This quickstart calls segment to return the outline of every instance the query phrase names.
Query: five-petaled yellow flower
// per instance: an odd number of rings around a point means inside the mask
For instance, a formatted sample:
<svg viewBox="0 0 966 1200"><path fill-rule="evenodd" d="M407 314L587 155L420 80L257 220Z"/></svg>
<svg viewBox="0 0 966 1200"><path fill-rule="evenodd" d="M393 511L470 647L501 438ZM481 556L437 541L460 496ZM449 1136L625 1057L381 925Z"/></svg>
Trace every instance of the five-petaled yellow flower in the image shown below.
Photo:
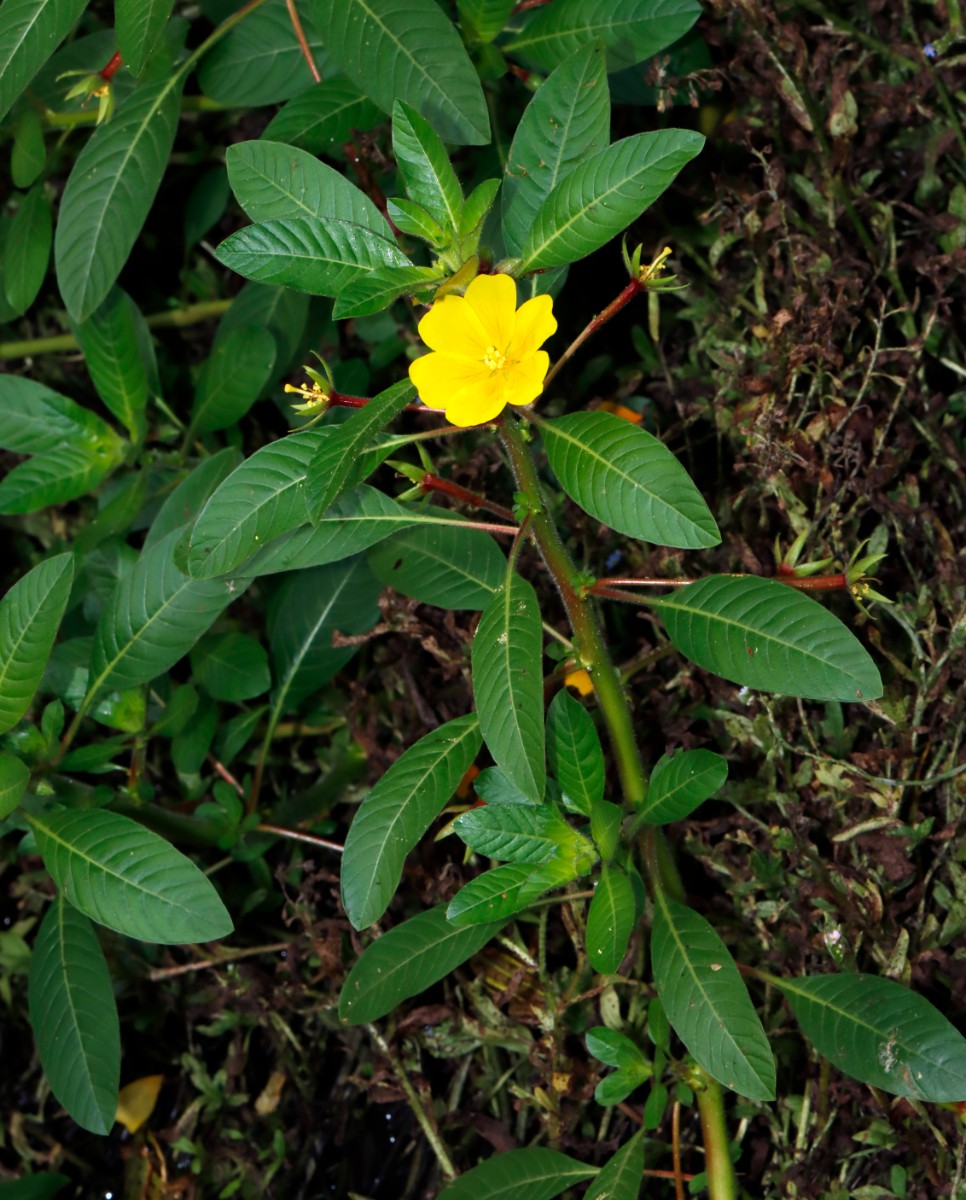
<svg viewBox="0 0 966 1200"><path fill-rule="evenodd" d="M493 420L508 403L519 406L530 404L541 393L550 358L538 347L557 330L550 296L542 295L528 300L517 310L515 281L506 274L476 276L463 296L449 295L436 302L417 326L420 336L433 352L417 359L409 367L410 377L426 406L444 409L449 422L463 428Z"/></svg>

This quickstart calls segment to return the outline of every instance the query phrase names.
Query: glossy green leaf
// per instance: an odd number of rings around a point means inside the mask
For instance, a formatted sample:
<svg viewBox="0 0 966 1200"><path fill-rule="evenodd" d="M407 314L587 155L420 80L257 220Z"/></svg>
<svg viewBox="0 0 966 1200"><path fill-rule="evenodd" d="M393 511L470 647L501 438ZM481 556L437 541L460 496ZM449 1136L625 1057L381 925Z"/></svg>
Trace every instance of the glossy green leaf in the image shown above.
<svg viewBox="0 0 966 1200"><path fill-rule="evenodd" d="M841 1070L861 1082L891 1094L929 1102L954 1102L966 1099L966 1039L929 1001L893 980L865 974L849 973L793 979L774 979L774 983L783 992L806 1036L820 1053Z"/></svg>
<svg viewBox="0 0 966 1200"><path fill-rule="evenodd" d="M638 1200L644 1166L644 1129L632 1136L630 1140L608 1160L590 1185L585 1195L585 1200Z"/></svg>
<svg viewBox="0 0 966 1200"><path fill-rule="evenodd" d="M728 777L728 764L724 758L710 751L698 749L663 756L654 767L649 783L646 799L638 810L639 815L650 824L663 824L683 819L722 787Z"/></svg>
<svg viewBox="0 0 966 1200"><path fill-rule="evenodd" d="M467 811L454 821L454 830L471 849L489 858L517 863L542 864L556 858L569 863L595 858L589 843L562 818L553 804L490 804Z"/></svg>
<svg viewBox="0 0 966 1200"><path fill-rule="evenodd" d="M285 437L258 450L233 471L211 494L186 538L183 550L183 565L195 578L210 578L232 571L268 541L302 526L306 519L304 489L309 464L319 444L333 432L329 427L322 427Z"/></svg>
<svg viewBox="0 0 966 1200"><path fill-rule="evenodd" d="M420 238L436 249L445 247L452 238L452 233L447 231L433 215L421 204L398 197L387 200L387 214L397 228L403 233Z"/></svg>
<svg viewBox="0 0 966 1200"><path fill-rule="evenodd" d="M262 139L238 143L228 148L226 160L231 189L251 221L264 222L286 218L311 218L340 221L369 230L384 240L393 241L392 231L386 219L369 197L339 172L303 150Z"/></svg>
<svg viewBox="0 0 966 1200"><path fill-rule="evenodd" d="M74 562L71 553L64 553L40 563L13 585L0 601L0 733L12 729L26 712L42 679L69 596L73 578Z"/></svg>
<svg viewBox="0 0 966 1200"><path fill-rule="evenodd" d="M49 262L52 237L52 214L43 183L38 183L24 198L11 223L4 251L1 271L7 302L18 315L24 313L33 303L42 286Z"/></svg>
<svg viewBox="0 0 966 1200"><path fill-rule="evenodd" d="M109 1134L114 1122L118 1099L121 1054L119 1021L109 971L94 930L88 918L71 906L61 892L49 907L37 935L31 957L28 995L30 1018L42 1066L55 1096L78 1125L96 1134Z"/></svg>
<svg viewBox="0 0 966 1200"><path fill-rule="evenodd" d="M438 1200L521 1200L551 1200L569 1188L596 1174L596 1169L557 1151L541 1147L528 1147L497 1154L464 1173L439 1194Z"/></svg>
<svg viewBox="0 0 966 1200"><path fill-rule="evenodd" d="M313 295L336 296L346 287L376 268L409 266L409 261L393 242L356 223L328 218L287 217L243 228L221 243L215 253L221 263L249 279L291 287Z"/></svg>
<svg viewBox="0 0 966 1200"><path fill-rule="evenodd" d="M270 644L276 684L273 694L273 708L278 712L295 707L335 676L359 649L357 645L335 646L332 639L336 632L350 637L368 632L379 619L378 599L380 587L361 556L347 562L301 571L288 582L277 597L270 618Z"/></svg>
<svg viewBox="0 0 966 1200"><path fill-rule="evenodd" d="M474 695L485 742L495 762L520 789L537 803L543 799L546 781L541 618L538 600L531 585L513 571L484 608L471 651Z"/></svg>
<svg viewBox="0 0 966 1200"><path fill-rule="evenodd" d="M208 636L191 650L191 663L194 680L216 700L236 703L259 696L268 691L271 685L271 677L266 650L255 638L238 632L229 632Z"/></svg>
<svg viewBox="0 0 966 1200"><path fill-rule="evenodd" d="M145 411L150 390L151 363L144 352L145 325L143 317L131 298L116 285L95 311L75 328L75 332L94 386L106 407L126 428L135 443L143 441L146 431Z"/></svg>
<svg viewBox="0 0 966 1200"><path fill-rule="evenodd" d="M0 1200L52 1200L62 1192L64 1188L70 1185L70 1180L65 1176L58 1173L40 1172L12 1181L0 1183Z"/></svg>
<svg viewBox="0 0 966 1200"><path fill-rule="evenodd" d="M319 444L309 465L304 494L308 516L314 522L320 519L329 507L343 494L362 481L373 467L372 460L363 453L375 437L382 432L416 396L415 387L406 379L396 383L374 397L363 407L355 411L345 422L331 430L329 436Z"/></svg>
<svg viewBox="0 0 966 1200"><path fill-rule="evenodd" d="M268 0L237 24L203 59L197 74L203 93L222 104L244 107L274 104L288 99L312 85L313 77L300 47L284 0ZM329 74L324 44L308 6L300 5L298 10L312 58L323 75Z"/></svg>
<svg viewBox="0 0 966 1200"><path fill-rule="evenodd" d="M504 28L515 6L515 0L459 0L457 4L460 22L465 38L472 42L488 43L493 41Z"/></svg>
<svg viewBox="0 0 966 1200"><path fill-rule="evenodd" d="M881 679L872 658L845 625L814 599L771 579L722 575L709 577L648 603L658 610L672 643L689 661L748 688L814 699L847 701L874 700L882 694Z"/></svg>
<svg viewBox="0 0 966 1200"><path fill-rule="evenodd" d="M253 325L234 330L214 346L198 377L187 437L194 434L221 430L237 424L260 396L273 370L276 351L275 339L268 330Z"/></svg>
<svg viewBox="0 0 966 1200"><path fill-rule="evenodd" d="M480 80L451 21L434 0L345 0L335 5L326 0L311 0L308 6L330 54L341 70L387 114L398 99L418 110L446 141L475 146L489 142L489 121Z"/></svg>
<svg viewBox="0 0 966 1200"><path fill-rule="evenodd" d="M92 698L105 690L133 689L161 675L187 654L227 605L244 593L249 579L194 579L184 574L174 563L174 547L179 536L177 529L143 552L133 570L122 578L109 603L105 607L96 630L92 649L89 694Z"/></svg>
<svg viewBox="0 0 966 1200"><path fill-rule="evenodd" d="M615 864L604 865L589 908L586 931L586 942L589 961L594 970L602 975L617 972L626 953L636 917L634 896L628 876Z"/></svg>
<svg viewBox="0 0 966 1200"><path fill-rule="evenodd" d="M0 821L4 820L17 807L25 792L30 778L30 769L15 755L0 751Z"/></svg>
<svg viewBox="0 0 966 1200"><path fill-rule="evenodd" d="M349 973L340 995L339 1016L350 1024L363 1024L383 1017L404 1000L417 995L445 977L480 950L502 927L503 921L463 929L453 926L447 919L444 907L438 906L401 923L371 943Z"/></svg>
<svg viewBox="0 0 966 1200"><path fill-rule="evenodd" d="M702 13L698 0L556 0L553 4L537 10L528 21L523 31L504 48L510 53L523 57L527 62L545 70L554 68L577 49L598 38L608 48L608 70L619 70L651 57L667 47L690 29Z"/></svg>
<svg viewBox="0 0 966 1200"><path fill-rule="evenodd" d="M620 835L624 812L620 805L600 799L594 803L591 809L591 835L602 859L607 862L614 858L620 845Z"/></svg>
<svg viewBox="0 0 966 1200"><path fill-rule="evenodd" d="M568 693L564 688L555 695L547 713L547 750L551 771L574 806L588 816L594 804L603 798L605 783L605 767L601 743L592 718L583 705Z"/></svg>
<svg viewBox="0 0 966 1200"><path fill-rule="evenodd" d="M412 295L432 289L445 278L440 268L405 266L401 267L388 267L374 270L343 289L337 298L333 314L336 319L365 316L382 311L401 296Z"/></svg>
<svg viewBox="0 0 966 1200"><path fill-rule="evenodd" d="M59 44L65 38L86 8L87 0L7 0L0 8L0 121L4 118L14 103Z"/></svg>
<svg viewBox="0 0 966 1200"><path fill-rule="evenodd" d="M198 463L168 495L159 509L144 540L143 549L147 550L168 534L195 521L206 502L218 487L242 462L241 452L235 447L227 447Z"/></svg>
<svg viewBox="0 0 966 1200"><path fill-rule="evenodd" d="M556 186L537 211L523 247L521 272L567 264L585 257L621 233L669 187L680 170L700 152L705 139L697 132L671 129L629 136L577 164Z"/></svg>
<svg viewBox="0 0 966 1200"><path fill-rule="evenodd" d="M115 0L115 26L118 50L126 67L136 75L140 75L151 56L161 43L164 30L173 8L174 0Z"/></svg>
<svg viewBox="0 0 966 1200"><path fill-rule="evenodd" d="M31 107L25 107L20 115L16 127L10 161L11 174L14 185L18 188L25 189L31 187L42 174L46 165L46 150L43 128L39 114Z"/></svg>
<svg viewBox="0 0 966 1200"><path fill-rule="evenodd" d="M182 72L173 72L160 79L142 84L119 107L112 119L94 131L76 159L62 196L55 238L56 272L61 295L72 319L80 323L93 313L110 292L140 233L161 182L175 138L184 78Z"/></svg>
<svg viewBox="0 0 966 1200"><path fill-rule="evenodd" d="M109 431L107 442L92 446L87 444L65 445L21 463L6 473L0 481L0 514L22 514L65 503L93 491L122 458L124 448L116 435Z"/></svg>
<svg viewBox="0 0 966 1200"><path fill-rule="evenodd" d="M633 1040L623 1033L605 1026L598 1026L588 1030L586 1037L587 1051L602 1063L617 1068L638 1067L649 1070L649 1063L641 1050Z"/></svg>
<svg viewBox="0 0 966 1200"><path fill-rule="evenodd" d="M502 179L492 178L481 181L466 198L460 220L459 231L461 235L479 234L486 218L493 206L502 185Z"/></svg>
<svg viewBox="0 0 966 1200"><path fill-rule="evenodd" d="M533 868L531 864L508 863L486 871L462 887L447 906L447 918L455 925L461 927L508 919L528 906L536 894L530 884Z"/></svg>
<svg viewBox="0 0 966 1200"><path fill-rule="evenodd" d="M398 99L393 107L392 120L393 149L397 162L397 166L407 194L411 200L423 206L452 237L458 232L463 205L463 194L460 184L441 139L432 126L414 108Z"/></svg>
<svg viewBox="0 0 966 1200"><path fill-rule="evenodd" d="M584 510L620 533L659 545L687 548L709 547L721 541L716 524L702 496L680 463L660 441L636 426L611 414L598 411L575 413L540 424L549 462L565 492Z"/></svg>
<svg viewBox="0 0 966 1200"><path fill-rule="evenodd" d="M506 561L496 542L488 533L474 529L466 522L449 524L420 523L381 542L369 553L370 566L381 581L404 595L444 609L482 609L490 601L506 575ZM442 520L453 515L449 510L422 506L417 512Z"/></svg>
<svg viewBox="0 0 966 1200"><path fill-rule="evenodd" d="M610 137L610 103L603 46L591 41L561 63L541 86L525 110L514 135L507 159L502 200L503 233L508 253L520 255L537 213L549 193L579 162L608 146Z"/></svg>
<svg viewBox="0 0 966 1200"><path fill-rule="evenodd" d="M277 142L295 146L312 154L330 153L351 139L356 132L370 130L381 118L381 112L350 80L338 77L316 83L296 95L274 116L262 135Z"/></svg>
<svg viewBox="0 0 966 1200"><path fill-rule="evenodd" d="M364 928L383 916L400 882L406 855L413 849L448 802L479 751L482 741L476 713L452 720L424 736L397 759L367 795L355 815L345 843L341 873L343 906L354 927Z"/></svg>
<svg viewBox="0 0 966 1200"><path fill-rule="evenodd" d="M103 810L63 810L30 815L28 819L46 868L71 904L93 920L127 936L164 944L203 942L227 936L233 929L232 922L214 887L196 865L162 837L127 817Z"/></svg>
<svg viewBox="0 0 966 1200"><path fill-rule="evenodd" d="M659 889L655 894L651 952L655 984L670 1023L696 1061L716 1080L751 1100L775 1099L775 1064L768 1040L742 979L728 949L710 924L699 913L670 900Z"/></svg>
<svg viewBox="0 0 966 1200"><path fill-rule="evenodd" d="M21 454L43 454L66 446L79 444L92 449L111 438L111 431L108 425L93 413L42 384L19 376L0 375L0 447Z"/></svg>

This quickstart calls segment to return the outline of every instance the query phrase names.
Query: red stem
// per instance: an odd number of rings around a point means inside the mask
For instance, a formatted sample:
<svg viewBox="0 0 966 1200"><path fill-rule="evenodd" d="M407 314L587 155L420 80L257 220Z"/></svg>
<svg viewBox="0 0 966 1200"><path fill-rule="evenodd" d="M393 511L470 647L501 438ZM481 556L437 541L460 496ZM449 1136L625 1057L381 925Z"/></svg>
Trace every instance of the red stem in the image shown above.
<svg viewBox="0 0 966 1200"><path fill-rule="evenodd" d="M122 58L120 52L115 52L111 59L97 74L106 82L110 82L113 77L122 65Z"/></svg>
<svg viewBox="0 0 966 1200"><path fill-rule="evenodd" d="M585 342L635 297L645 290L645 284L636 278L630 280L623 290L607 307L594 317L568 347L557 361L550 369L544 381L544 390L562 367Z"/></svg>
<svg viewBox="0 0 966 1200"><path fill-rule="evenodd" d="M679 578L675 579L664 579L653 577L605 577L599 579L592 585L586 589L586 593L612 599L631 600L638 599L630 594L615 590L621 587L646 586L683 587L698 581L694 579ZM847 589L849 585L846 575L836 574L827 576L797 577L780 575L773 577L777 582L801 591L818 591ZM766 577L748 574L737 577L756 578L768 578Z"/></svg>
<svg viewBox="0 0 966 1200"><path fill-rule="evenodd" d="M343 394L333 391L328 397L328 405L336 407L362 408L369 404L370 398ZM441 413L445 410L434 409L420 403L418 404L408 404L403 411L426 413ZM512 519L512 513L509 518Z"/></svg>
<svg viewBox="0 0 966 1200"><path fill-rule="evenodd" d="M427 492L434 491L447 495L462 503L489 511L508 521L515 521L515 517L512 511L452 482L431 473L426 473L420 482L420 486Z"/></svg>
<svg viewBox="0 0 966 1200"><path fill-rule="evenodd" d="M303 56L316 83L321 82L321 75L315 62L296 8L294 0L286 0L286 5L297 40Z"/></svg>

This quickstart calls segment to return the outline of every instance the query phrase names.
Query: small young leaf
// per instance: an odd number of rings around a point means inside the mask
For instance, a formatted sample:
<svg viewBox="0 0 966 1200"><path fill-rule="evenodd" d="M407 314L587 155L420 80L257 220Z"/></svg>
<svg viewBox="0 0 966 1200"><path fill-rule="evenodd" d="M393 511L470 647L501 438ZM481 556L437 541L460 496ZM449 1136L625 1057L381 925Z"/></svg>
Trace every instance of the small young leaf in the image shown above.
<svg viewBox="0 0 966 1200"><path fill-rule="evenodd" d="M421 204L398 197L389 200L387 204L388 216L401 232L424 240L431 246L438 249L446 246L453 236L453 232L447 232L433 215Z"/></svg>
<svg viewBox="0 0 966 1200"><path fill-rule="evenodd" d="M721 542L717 527L700 493L680 463L662 443L647 432L611 414L597 411L575 413L541 424L541 434L551 466L567 494L586 512L619 532L658 545L686 548L710 547Z"/></svg>
<svg viewBox="0 0 966 1200"><path fill-rule="evenodd" d="M97 1134L108 1134L114 1122L118 1094L121 1056L119 1022L110 976L97 937L87 917L71 906L61 892L49 907L38 932L31 957L28 998L31 1022L41 1062L54 1095L81 1127Z"/></svg>
<svg viewBox="0 0 966 1200"><path fill-rule="evenodd" d="M604 865L587 917L586 940L589 963L598 974L610 974L617 971L627 951L628 943L635 921L635 904L631 885L626 874L615 864Z"/></svg>
<svg viewBox="0 0 966 1200"><path fill-rule="evenodd" d="M19 758L12 754L0 752L0 821L4 820L9 814L15 810L26 790L30 777L30 770Z"/></svg>
<svg viewBox="0 0 966 1200"><path fill-rule="evenodd" d="M262 137L287 145L297 147L311 154L328 154L350 140L356 131L370 130L381 118L380 110L350 81L341 77L324 79L294 96L270 121Z"/></svg>
<svg viewBox="0 0 966 1200"><path fill-rule="evenodd" d="M497 1154L465 1172L439 1194L438 1200L519 1200L524 1196L529 1200L549 1200L596 1173L596 1169L557 1151L540 1147L529 1147Z"/></svg>
<svg viewBox="0 0 966 1200"><path fill-rule="evenodd" d="M502 184L502 180L494 178L486 180L479 184L467 198L464 204L459 227L460 234L466 236L478 232L491 209Z"/></svg>
<svg viewBox="0 0 966 1200"><path fill-rule="evenodd" d="M588 1052L595 1058L606 1065L618 1068L635 1068L650 1071L650 1063L635 1042L626 1035L605 1026L598 1026L587 1031L586 1040Z"/></svg>
<svg viewBox="0 0 966 1200"><path fill-rule="evenodd" d="M447 524L416 524L379 542L369 554L370 566L380 581L402 594L443 609L481 609L490 602L506 574L506 559L494 540L488 533L475 529L467 522ZM420 514L453 518L450 510L420 507Z"/></svg>
<svg viewBox="0 0 966 1200"><path fill-rule="evenodd" d="M53 226L50 204L46 195L43 183L38 183L24 198L11 223L3 256L2 273L7 302L18 315L24 313L35 300L45 277L50 256Z"/></svg>
<svg viewBox="0 0 966 1200"><path fill-rule="evenodd" d="M584 1200L637 1200L640 1191L642 1174L644 1166L644 1130L642 1129L614 1154L602 1168L587 1190Z"/></svg>
<svg viewBox="0 0 966 1200"><path fill-rule="evenodd" d="M447 919L444 907L440 906L429 910L396 926L369 945L348 975L339 999L339 1016L350 1024L362 1024L377 1020L388 1013L400 1003L433 985L479 951L504 926L502 921L461 929L452 925Z"/></svg>
<svg viewBox="0 0 966 1200"><path fill-rule="evenodd" d="M453 795L459 783L480 750L482 739L476 714L470 714L444 724L423 737L397 759L366 796L354 818L345 843L341 874L343 903L350 921L359 930L382 917L398 886L406 858Z"/></svg>
<svg viewBox="0 0 966 1200"><path fill-rule="evenodd" d="M725 759L710 751L699 749L662 756L653 769L645 801L638 810L639 815L650 824L663 824L683 819L721 788L727 779L728 765Z"/></svg>
<svg viewBox="0 0 966 1200"><path fill-rule="evenodd" d="M872 658L845 625L815 600L772 579L714 575L647 603L658 609L673 645L690 661L740 685L765 691L822 700L856 701L877 699L882 693L882 682Z"/></svg>
<svg viewBox="0 0 966 1200"><path fill-rule="evenodd" d="M501 767L513 783L537 803L543 800L546 782L545 741L543 703L542 637L540 610L535 592L528 582L513 571L484 608L471 649L474 693L484 740L497 765Z"/></svg>
<svg viewBox="0 0 966 1200"><path fill-rule="evenodd" d="M600 799L592 805L590 814L591 820L591 834L603 860L608 863L617 852L620 842L620 832L624 811L619 805Z"/></svg>
<svg viewBox="0 0 966 1200"><path fill-rule="evenodd" d="M589 816L593 805L603 797L605 782L605 765L599 737L592 718L583 705L569 694L566 689L561 689L554 698L547 713L547 750L551 771L570 800L578 810Z"/></svg>
<svg viewBox="0 0 966 1200"><path fill-rule="evenodd" d="M426 209L451 238L458 232L463 206L463 193L442 141L431 125L413 108L401 100L397 100L393 108L392 119L393 148L407 195Z"/></svg>
<svg viewBox="0 0 966 1200"><path fill-rule="evenodd" d="M118 287L114 286L94 313L76 327L75 332L96 390L109 411L125 425L134 443L143 441L146 431L145 411L151 387L150 378L154 364L146 358L144 348L147 331L142 315L130 297Z"/></svg>
<svg viewBox="0 0 966 1200"><path fill-rule="evenodd" d="M237 424L260 396L272 373L276 352L275 339L267 329L255 326L249 326L234 330L217 343L202 368L197 382L191 416L186 438L190 439L196 432L213 432Z"/></svg>
<svg viewBox="0 0 966 1200"><path fill-rule="evenodd" d="M73 578L74 560L70 553L64 553L39 564L13 585L0 601L0 733L12 729L26 712L42 679L70 593Z"/></svg>
<svg viewBox="0 0 966 1200"><path fill-rule="evenodd" d="M210 941L230 934L233 923L212 884L194 863L160 836L127 817L102 810L64 810L30 814L27 818L48 871L71 904L91 919L129 937L164 944ZM116 1102L116 1090L112 1102L112 1117Z"/></svg>
<svg viewBox="0 0 966 1200"><path fill-rule="evenodd" d="M775 1064L764 1029L728 949L710 924L699 914L668 898L659 890L655 892L654 920L651 949L654 977L658 992L670 1023L698 1063L716 1080L751 1100L775 1099Z"/></svg>
<svg viewBox="0 0 966 1200"><path fill-rule="evenodd" d="M927 999L889 979L857 972L807 978L774 980L787 999L801 1027L818 1052L851 1077L888 1093L928 1102L954 1102L966 1099L966 1039Z"/></svg>

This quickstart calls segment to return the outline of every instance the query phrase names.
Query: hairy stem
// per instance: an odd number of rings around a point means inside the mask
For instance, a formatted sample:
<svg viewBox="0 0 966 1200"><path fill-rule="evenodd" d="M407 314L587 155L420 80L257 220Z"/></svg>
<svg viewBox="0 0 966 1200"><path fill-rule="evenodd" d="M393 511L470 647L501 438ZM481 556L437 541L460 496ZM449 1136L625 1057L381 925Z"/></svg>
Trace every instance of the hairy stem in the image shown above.
<svg viewBox="0 0 966 1200"><path fill-rule="evenodd" d="M738 1200L738 1184L731 1156L725 1116L723 1090L720 1084L709 1076L697 1066L693 1072L698 1076L696 1094L705 1151L705 1166L710 1200Z"/></svg>

